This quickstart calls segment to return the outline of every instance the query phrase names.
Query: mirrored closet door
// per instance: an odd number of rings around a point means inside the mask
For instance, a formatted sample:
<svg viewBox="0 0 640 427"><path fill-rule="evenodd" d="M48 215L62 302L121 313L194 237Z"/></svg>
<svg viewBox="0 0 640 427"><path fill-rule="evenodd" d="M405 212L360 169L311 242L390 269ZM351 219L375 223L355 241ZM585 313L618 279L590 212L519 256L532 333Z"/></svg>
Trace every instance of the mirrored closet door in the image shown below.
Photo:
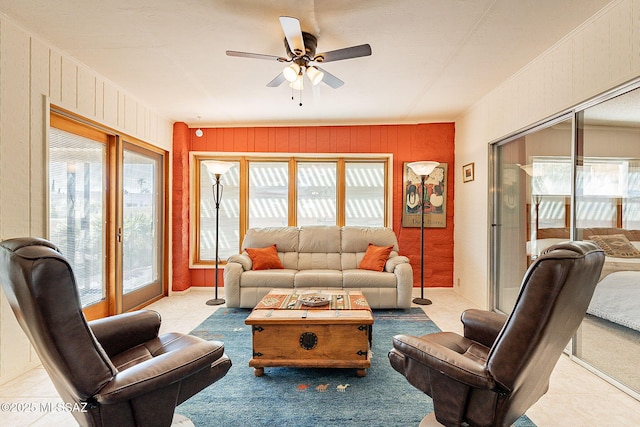
<svg viewBox="0 0 640 427"><path fill-rule="evenodd" d="M493 304L497 311L510 313L514 305L522 278L528 266L550 245L570 239L593 241L606 252L605 264L586 316L568 351L574 359L633 396L640 398L640 270L640 89L636 87L618 91L544 124L492 145L492 163L493 168L491 265Z"/></svg>

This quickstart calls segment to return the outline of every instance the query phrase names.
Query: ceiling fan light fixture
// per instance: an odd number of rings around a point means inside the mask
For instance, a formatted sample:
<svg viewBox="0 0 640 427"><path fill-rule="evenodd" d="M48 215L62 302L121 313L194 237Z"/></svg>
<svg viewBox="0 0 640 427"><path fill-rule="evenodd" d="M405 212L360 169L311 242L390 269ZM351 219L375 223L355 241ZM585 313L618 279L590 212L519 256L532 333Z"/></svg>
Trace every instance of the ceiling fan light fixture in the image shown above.
<svg viewBox="0 0 640 427"><path fill-rule="evenodd" d="M283 74L286 80L290 82L295 82L300 72L300 67L297 63L292 63L284 68L283 70Z"/></svg>
<svg viewBox="0 0 640 427"><path fill-rule="evenodd" d="M314 66L311 66L306 68L306 74L314 86L319 84L323 80L324 76L324 73Z"/></svg>
<svg viewBox="0 0 640 427"><path fill-rule="evenodd" d="M304 84L303 75L301 72L294 81L289 84L289 85L292 89L302 91L304 88Z"/></svg>

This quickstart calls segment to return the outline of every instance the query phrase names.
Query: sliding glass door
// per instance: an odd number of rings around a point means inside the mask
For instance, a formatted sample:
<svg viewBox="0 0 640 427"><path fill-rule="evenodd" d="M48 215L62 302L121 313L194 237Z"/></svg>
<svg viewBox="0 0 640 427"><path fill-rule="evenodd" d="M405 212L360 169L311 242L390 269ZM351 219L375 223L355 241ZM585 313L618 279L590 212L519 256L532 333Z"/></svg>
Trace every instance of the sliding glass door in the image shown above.
<svg viewBox="0 0 640 427"><path fill-rule="evenodd" d="M86 307L92 306L93 311L105 316L108 312L107 295L107 225L108 215L106 191L107 183L107 152L110 136L102 132L81 131L67 126L71 123L55 115L49 135L49 239L57 245L70 263L76 276L82 305Z"/></svg>
<svg viewBox="0 0 640 427"><path fill-rule="evenodd" d="M122 183L122 277L123 311L127 311L162 294L163 288L162 260L163 236L163 210L162 186L163 178L162 173L163 167L161 155L125 142L123 152Z"/></svg>
<svg viewBox="0 0 640 427"><path fill-rule="evenodd" d="M49 134L49 239L58 246L74 270L85 315L90 319L103 317L137 308L163 295L166 287L164 229L165 222L164 185L164 154L144 145L124 142L119 135L63 115L52 113Z"/></svg>
<svg viewBox="0 0 640 427"><path fill-rule="evenodd" d="M493 283L494 307L500 311L510 313L515 303L521 281L528 266L546 247L555 242L569 239L568 216L571 182L571 147L572 141L571 118L565 118L497 145L494 149L494 168L495 178L493 234Z"/></svg>

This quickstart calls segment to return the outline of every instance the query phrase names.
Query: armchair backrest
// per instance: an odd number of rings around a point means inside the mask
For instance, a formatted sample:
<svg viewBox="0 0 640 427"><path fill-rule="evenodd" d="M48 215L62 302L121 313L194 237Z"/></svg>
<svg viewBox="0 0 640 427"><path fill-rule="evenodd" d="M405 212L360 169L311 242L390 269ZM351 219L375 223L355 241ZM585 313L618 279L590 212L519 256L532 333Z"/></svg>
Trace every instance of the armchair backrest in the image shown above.
<svg viewBox="0 0 640 427"><path fill-rule="evenodd" d="M547 390L550 374L567 344L578 328L585 314L594 291L604 262L604 254L595 244L588 242L567 242L552 246L530 266L524 277L515 306L491 349L487 362L487 368L496 381L507 391L511 391L510 404L512 412L522 409L522 413Z"/></svg>
<svg viewBox="0 0 640 427"><path fill-rule="evenodd" d="M112 379L117 371L95 338L88 325L83 314L74 276L71 267L55 246L46 240L35 238L19 238L0 242L0 283L22 329L28 337L62 397L82 401L93 395Z"/></svg>

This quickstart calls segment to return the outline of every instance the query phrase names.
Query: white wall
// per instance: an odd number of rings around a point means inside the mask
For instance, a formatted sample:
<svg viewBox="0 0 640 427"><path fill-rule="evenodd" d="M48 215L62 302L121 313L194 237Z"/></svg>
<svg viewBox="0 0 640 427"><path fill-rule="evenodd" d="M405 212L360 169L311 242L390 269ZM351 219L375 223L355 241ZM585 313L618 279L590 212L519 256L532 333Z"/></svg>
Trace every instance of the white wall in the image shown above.
<svg viewBox="0 0 640 427"><path fill-rule="evenodd" d="M454 271L454 290L482 307L489 307L489 270L488 241L490 225L488 215L488 144L574 106L608 90L640 76L640 0L616 0L586 22L494 90L456 120L456 189ZM462 165L475 162L475 181L462 184L461 171Z"/></svg>
<svg viewBox="0 0 640 427"><path fill-rule="evenodd" d="M121 89L74 59L60 52L31 35L4 16L0 16L0 239L22 236L46 237L46 127L48 118L47 101L116 130L170 151L172 140L172 122L159 116ZM0 383L5 382L39 363L32 349L17 323L3 293L0 297Z"/></svg>

